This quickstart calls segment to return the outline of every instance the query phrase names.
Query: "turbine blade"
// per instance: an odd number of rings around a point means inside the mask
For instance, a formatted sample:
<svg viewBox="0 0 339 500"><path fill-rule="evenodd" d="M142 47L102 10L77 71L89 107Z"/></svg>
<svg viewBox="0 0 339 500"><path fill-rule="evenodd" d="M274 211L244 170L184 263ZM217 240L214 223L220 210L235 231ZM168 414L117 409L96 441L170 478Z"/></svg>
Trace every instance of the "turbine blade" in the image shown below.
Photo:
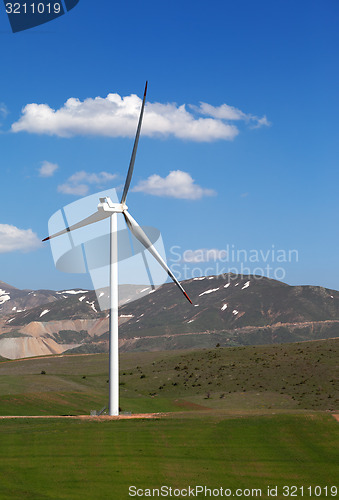
<svg viewBox="0 0 339 500"><path fill-rule="evenodd" d="M99 221L104 219L112 215L108 212L100 212L98 211L93 214L79 222L60 231L42 240L43 242L51 239L66 233L85 226Z"/></svg>
<svg viewBox="0 0 339 500"><path fill-rule="evenodd" d="M193 303L182 286L171 271L161 256L157 251L143 230L140 226L130 214L126 211L123 212L125 219L126 223L132 233L149 251L158 262L168 274L184 295L191 304Z"/></svg>
<svg viewBox="0 0 339 500"><path fill-rule="evenodd" d="M134 144L130 162L128 171L122 196L121 201L122 204L125 203L133 172L136 155L139 139L141 128L144 111L146 97L147 87L148 82L146 81L142 105L140 113L138 125Z"/></svg>

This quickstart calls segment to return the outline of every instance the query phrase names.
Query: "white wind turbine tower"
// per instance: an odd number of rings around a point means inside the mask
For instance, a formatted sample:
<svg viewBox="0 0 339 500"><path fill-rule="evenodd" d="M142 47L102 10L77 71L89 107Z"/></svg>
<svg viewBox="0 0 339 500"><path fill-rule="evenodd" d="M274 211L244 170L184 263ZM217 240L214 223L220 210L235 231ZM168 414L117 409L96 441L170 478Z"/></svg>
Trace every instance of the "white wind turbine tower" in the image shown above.
<svg viewBox="0 0 339 500"><path fill-rule="evenodd" d="M190 303L192 302L179 282L175 277L144 231L129 213L126 203L126 199L131 181L136 155L146 100L147 82L145 88L136 135L128 171L122 196L120 203L113 203L109 197L101 198L95 213L79 222L56 233L44 239L43 241L49 240L63 234L110 217L110 311L109 334L109 415L114 416L119 415L119 357L118 334L118 253L117 214L123 214L126 223L131 232L152 255L164 269L175 283L180 289Z"/></svg>

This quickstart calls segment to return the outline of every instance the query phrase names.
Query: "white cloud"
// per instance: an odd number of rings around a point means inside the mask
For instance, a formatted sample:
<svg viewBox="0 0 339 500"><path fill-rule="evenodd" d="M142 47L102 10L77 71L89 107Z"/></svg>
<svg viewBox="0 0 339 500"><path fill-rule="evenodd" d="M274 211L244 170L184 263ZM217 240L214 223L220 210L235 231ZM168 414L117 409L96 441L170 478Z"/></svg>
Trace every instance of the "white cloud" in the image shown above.
<svg viewBox="0 0 339 500"><path fill-rule="evenodd" d="M11 225L5 224L0 224L0 253L5 253L15 251L28 252L38 248L43 245L40 240L34 232L30 229L24 230Z"/></svg>
<svg viewBox="0 0 339 500"><path fill-rule="evenodd" d="M86 195L89 191L90 184L91 185L103 186L108 182L112 181L117 177L116 174L111 174L103 171L97 174L95 173L90 173L83 171L79 171L69 177L66 183L62 184L58 186L58 192L65 194L77 195L82 196Z"/></svg>
<svg viewBox="0 0 339 500"><path fill-rule="evenodd" d="M151 195L186 199L199 199L205 196L212 196L216 194L214 190L203 188L196 184L191 176L186 172L178 170L176 171L171 171L165 179L156 174L152 175L147 179L141 181L131 190L135 192L143 192Z"/></svg>
<svg viewBox="0 0 339 500"><path fill-rule="evenodd" d="M47 104L30 103L25 106L18 121L12 124L12 132L19 132L24 131L32 133L54 135L65 137L69 137L77 135L97 135L115 137L134 137L136 130L136 124L140 113L141 99L136 95L121 97L117 94L108 94L106 98L99 97L86 99L82 101L77 98L69 98L64 105L57 109L53 109ZM241 121L254 123L256 127L268 124L266 117L260 118L246 114L239 110L226 104L216 107L203 102L198 106L184 104L179 106L174 103L151 103L146 103L142 134L151 137L173 137L200 142L207 142L217 140L232 140L239 134L239 128L230 122L235 121Z"/></svg>
<svg viewBox="0 0 339 500"><path fill-rule="evenodd" d="M211 117L223 120L237 121L241 120L247 123L251 123L251 128L259 128L263 126L270 126L271 124L267 119L265 115L260 118L254 115L246 114L240 110L232 106L226 104L216 107L211 105L207 103L201 102L199 106L189 106L193 109L200 114L207 115Z"/></svg>
<svg viewBox="0 0 339 500"><path fill-rule="evenodd" d="M42 177L50 177L54 175L55 171L59 168L58 165L47 161L43 161L41 166L39 170L39 176Z"/></svg>
<svg viewBox="0 0 339 500"><path fill-rule="evenodd" d="M57 189L59 193L75 195L84 196L88 193L89 189L89 186L85 184L74 184L74 185L68 182L67 181L66 183L59 185Z"/></svg>
<svg viewBox="0 0 339 500"><path fill-rule="evenodd" d="M251 128L261 128L263 126L270 126L271 124L271 122L269 122L265 114L262 118L257 118L257 119L256 123L251 126Z"/></svg>
<svg viewBox="0 0 339 500"><path fill-rule="evenodd" d="M201 142L208 142L216 140L231 140L235 138L239 132L236 126L224 122L218 119L197 117L192 113L187 110L185 105L178 106L175 104L166 104L154 103L147 106L145 113L145 119L143 127L143 134L150 136L173 136L177 138Z"/></svg>
<svg viewBox="0 0 339 500"><path fill-rule="evenodd" d="M5 104L0 102L0 117L2 118L6 118L6 117L9 113L9 112Z"/></svg>
<svg viewBox="0 0 339 500"><path fill-rule="evenodd" d="M0 103L0 127L2 127L4 119L6 118L9 113L9 112L5 104L1 102Z"/></svg>
<svg viewBox="0 0 339 500"><path fill-rule="evenodd" d="M243 120L247 121L249 115L247 115L241 111L234 107L226 104L223 104L217 107L211 105L207 103L201 102L199 106L190 105L190 108L201 114L209 116L215 118L226 120L233 120L237 121L239 120Z"/></svg>

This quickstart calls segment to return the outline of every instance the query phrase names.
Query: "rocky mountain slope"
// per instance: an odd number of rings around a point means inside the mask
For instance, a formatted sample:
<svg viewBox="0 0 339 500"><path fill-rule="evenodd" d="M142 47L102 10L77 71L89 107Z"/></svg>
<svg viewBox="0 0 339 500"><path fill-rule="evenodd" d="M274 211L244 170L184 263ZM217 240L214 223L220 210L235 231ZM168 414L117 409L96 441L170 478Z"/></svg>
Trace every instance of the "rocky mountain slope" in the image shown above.
<svg viewBox="0 0 339 500"><path fill-rule="evenodd" d="M0 316L6 314L19 312L58 300L58 292L47 290L40 290L36 291L32 290L20 290L4 282L0 281Z"/></svg>
<svg viewBox="0 0 339 500"><path fill-rule="evenodd" d="M339 336L339 292L315 286L292 286L262 277L227 274L190 279L184 282L184 287L194 303L190 305L171 282L154 291L149 287L140 287L137 291L140 297L138 301L128 302L120 308L120 350L150 350L207 347L218 345L239 345L319 339ZM100 311L94 292L85 290L49 291L21 291L0 282L0 356L19 357L60 352L100 352L108 349L108 313Z"/></svg>

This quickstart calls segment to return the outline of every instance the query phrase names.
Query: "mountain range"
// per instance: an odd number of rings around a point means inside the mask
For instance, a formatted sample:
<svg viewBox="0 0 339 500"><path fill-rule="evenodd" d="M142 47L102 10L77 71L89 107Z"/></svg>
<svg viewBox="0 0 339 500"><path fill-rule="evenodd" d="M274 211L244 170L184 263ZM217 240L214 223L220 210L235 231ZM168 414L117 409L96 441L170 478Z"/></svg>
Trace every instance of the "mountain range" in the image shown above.
<svg viewBox="0 0 339 500"><path fill-rule="evenodd" d="M253 275L241 276L230 274L193 278L182 283L192 300L193 306L184 300L174 284L168 282L156 290L146 286L120 285L119 295L123 304L119 308L119 323L120 349L124 351L133 350L145 351L202 347L266 344L335 337L339 337L339 292L316 286L291 286L275 280ZM45 354L105 352L108 348L108 311L100 311L95 291L78 289L57 291L45 290L20 290L0 281L0 355L11 359Z"/></svg>

